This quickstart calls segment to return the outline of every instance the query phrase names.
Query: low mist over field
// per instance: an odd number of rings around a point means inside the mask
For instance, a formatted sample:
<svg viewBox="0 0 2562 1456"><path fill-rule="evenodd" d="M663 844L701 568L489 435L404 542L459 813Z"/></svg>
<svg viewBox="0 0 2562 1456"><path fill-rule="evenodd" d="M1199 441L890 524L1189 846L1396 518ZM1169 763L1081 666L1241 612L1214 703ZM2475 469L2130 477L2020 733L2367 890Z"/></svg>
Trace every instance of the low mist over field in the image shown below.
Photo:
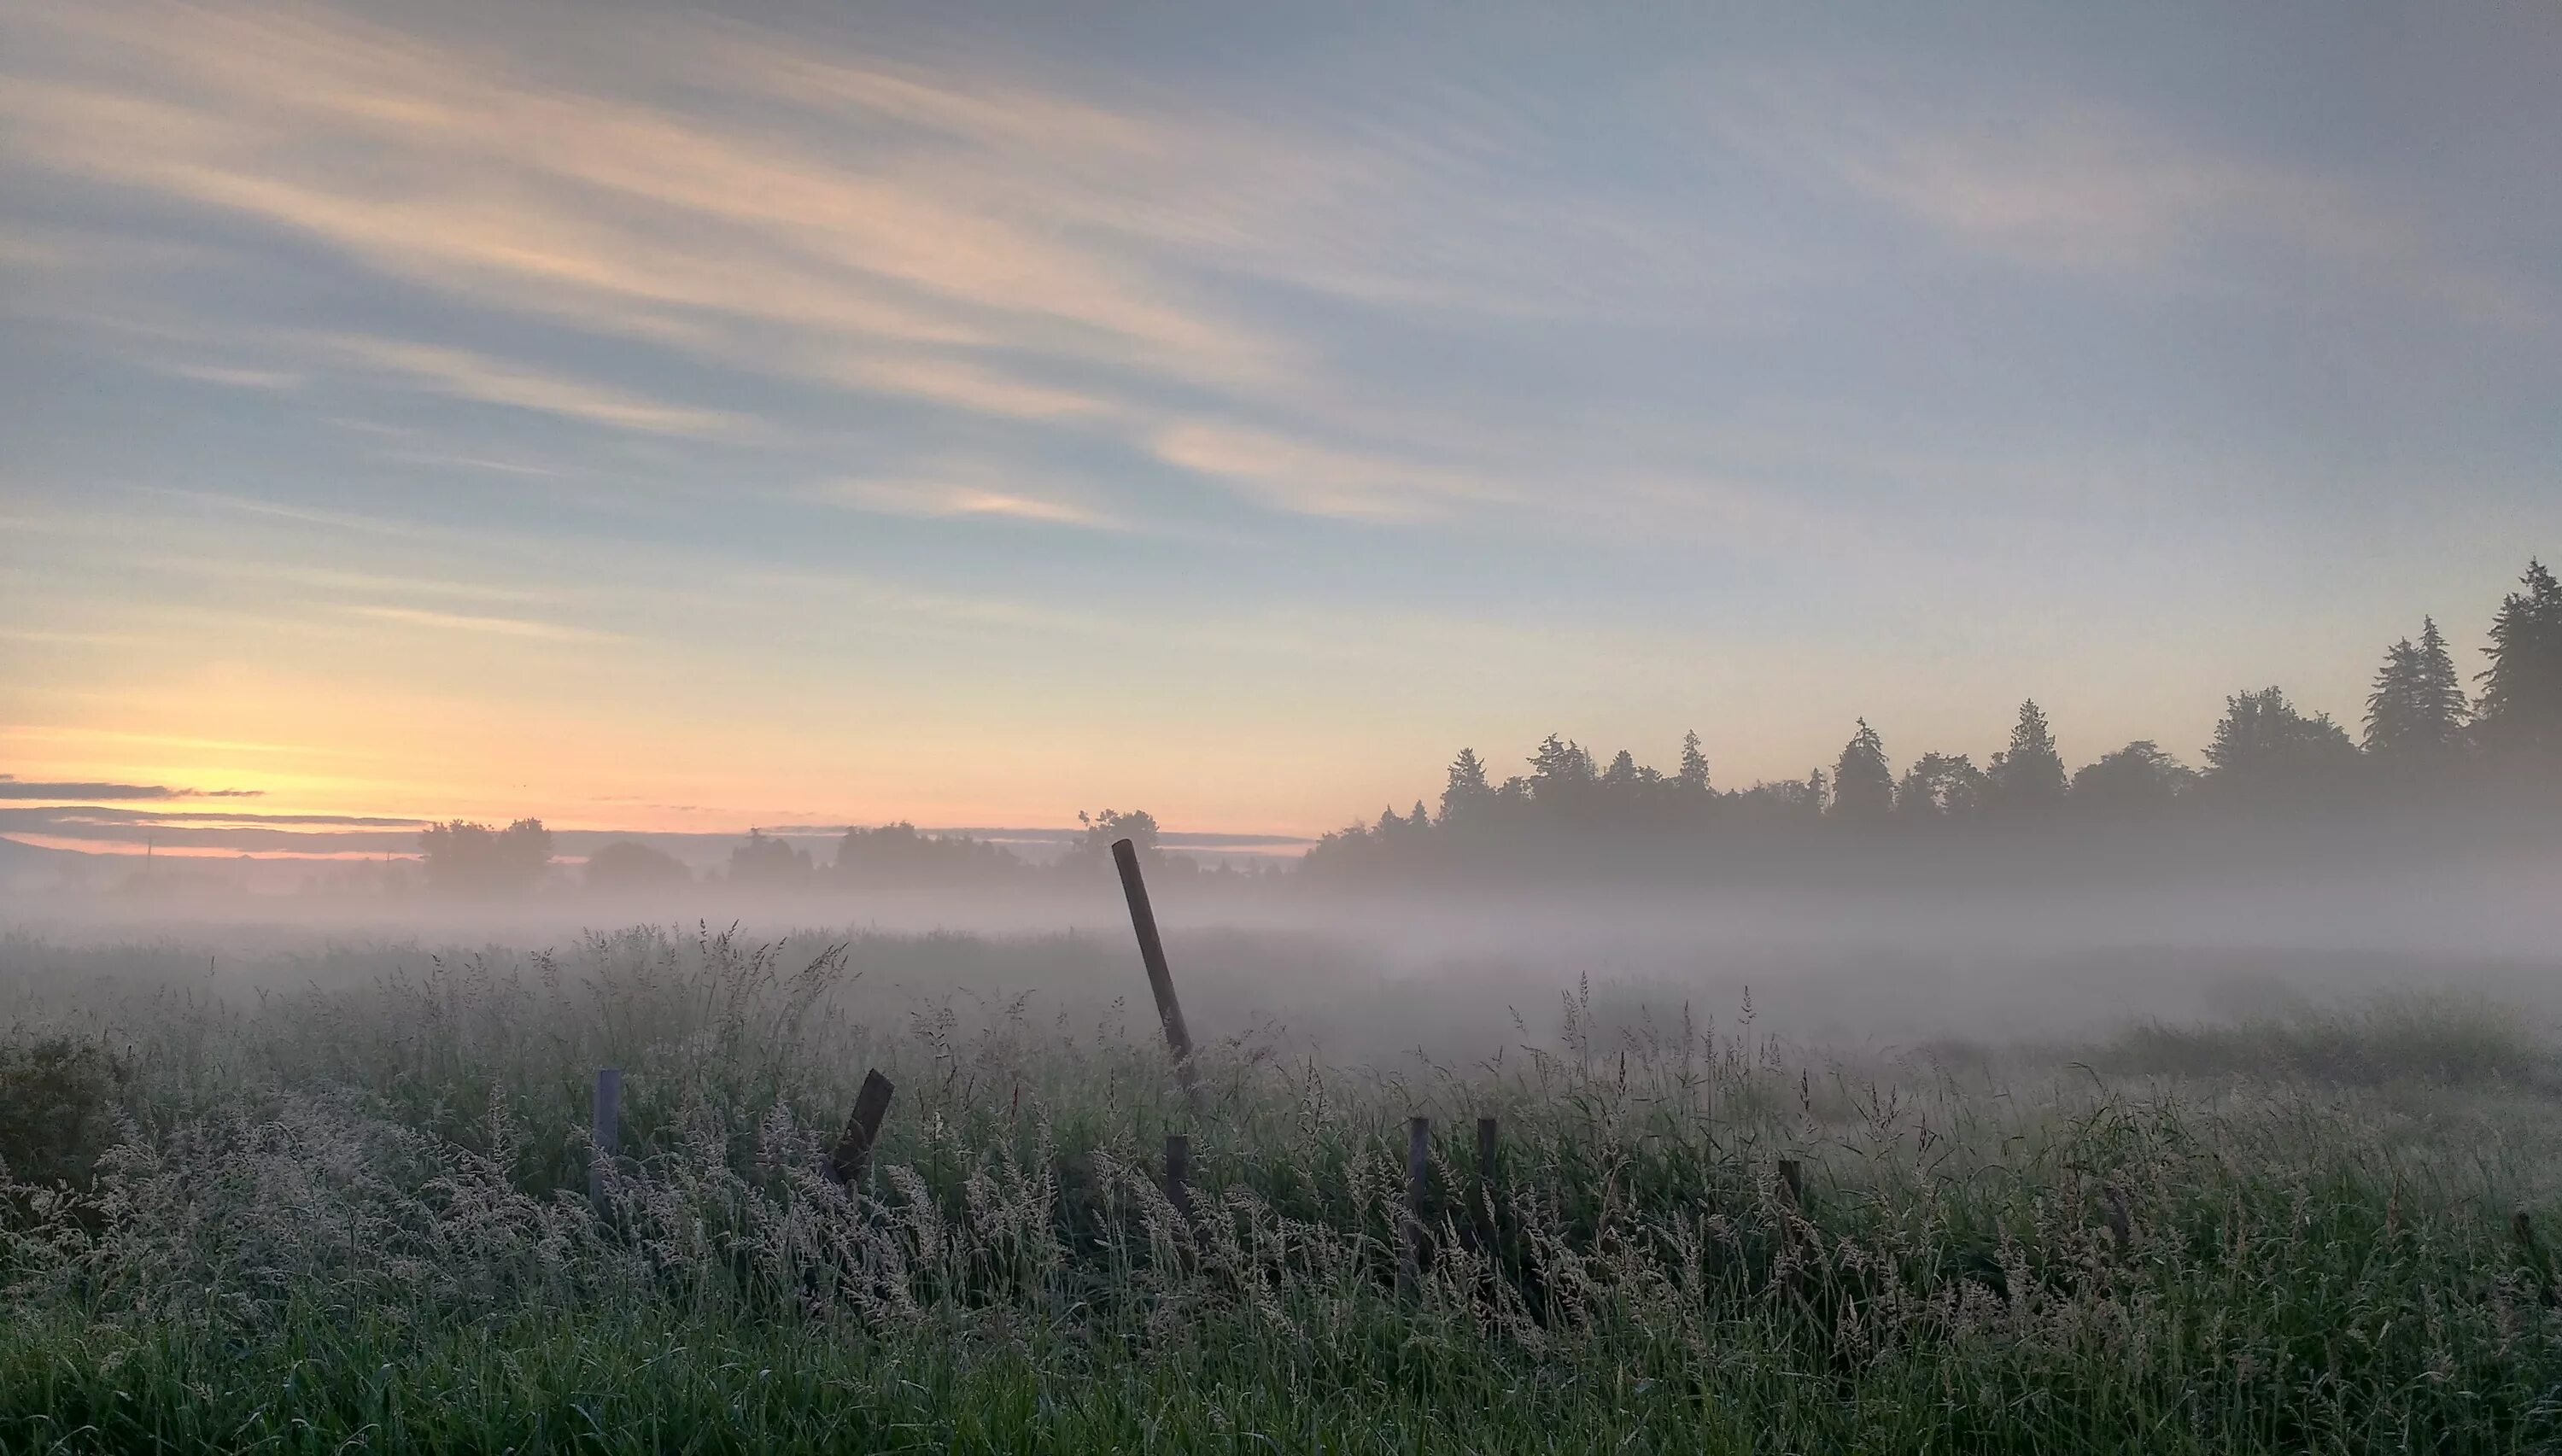
<svg viewBox="0 0 2562 1456"><path fill-rule="evenodd" d="M797 3L628 7L583 0L0 0L0 1452L2224 1453L2562 1452L2562 9L2266 5L1682 7Z"/></svg>

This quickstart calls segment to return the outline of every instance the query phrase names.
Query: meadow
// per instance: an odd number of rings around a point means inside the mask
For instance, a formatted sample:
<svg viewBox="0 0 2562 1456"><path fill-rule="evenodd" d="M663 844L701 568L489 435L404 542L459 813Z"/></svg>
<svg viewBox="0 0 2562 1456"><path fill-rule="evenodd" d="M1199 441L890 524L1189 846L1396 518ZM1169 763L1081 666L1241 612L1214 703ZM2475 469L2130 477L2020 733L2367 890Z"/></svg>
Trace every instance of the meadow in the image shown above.
<svg viewBox="0 0 2562 1456"><path fill-rule="evenodd" d="M2562 1448L2562 1326L2550 1240L2562 1236L2562 1057L2535 1015L2462 994L2365 996L2213 1020L2139 1020L2084 1035L1843 1044L1774 1035L1747 1003L1697 1007L1565 974L1477 1053L1328 1058L1278 1021L1197 1016L1199 1103L1178 1090L1128 946L1057 937L745 935L643 928L476 953L351 943L220 958L190 944L0 940L0 1449L28 1450L2235 1451L2526 1451ZM898 1088L867 1169L841 1185L823 1167L867 1068ZM1408 1118L1433 1120L1420 1262L1405 1267ZM596 1068L623 1074L618 1147L601 1165L587 1133ZM1246 980L1273 977L1305 948L1238 946ZM1167 1136L1190 1139L1188 1194L1164 1186ZM1480 1167L1476 1122L1499 1120L1495 1165Z"/></svg>

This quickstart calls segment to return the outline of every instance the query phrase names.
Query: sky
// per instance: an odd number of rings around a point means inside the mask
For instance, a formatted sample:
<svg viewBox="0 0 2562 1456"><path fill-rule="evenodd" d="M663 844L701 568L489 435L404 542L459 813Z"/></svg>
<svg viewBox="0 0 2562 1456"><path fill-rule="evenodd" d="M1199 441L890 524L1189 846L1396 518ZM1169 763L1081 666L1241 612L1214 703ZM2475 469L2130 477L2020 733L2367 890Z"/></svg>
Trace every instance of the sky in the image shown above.
<svg viewBox="0 0 2562 1456"><path fill-rule="evenodd" d="M2562 552L2562 17L2554 6L1126 6L597 5L200 6L0 2L0 793L9 813L104 801L287 844L360 819L540 817L560 826L724 832L783 821L1063 825L1081 809L1145 807L1178 829L1304 835L1430 795L1459 745L1509 763L1551 731L1664 764L1695 728L1727 788L1827 764L1864 714L1899 765L1927 749L1987 754L2034 695L2077 765L2140 736L2194 759L2228 693L2271 682L2352 724L2382 647L2435 614L2466 658L2527 556Z"/></svg>

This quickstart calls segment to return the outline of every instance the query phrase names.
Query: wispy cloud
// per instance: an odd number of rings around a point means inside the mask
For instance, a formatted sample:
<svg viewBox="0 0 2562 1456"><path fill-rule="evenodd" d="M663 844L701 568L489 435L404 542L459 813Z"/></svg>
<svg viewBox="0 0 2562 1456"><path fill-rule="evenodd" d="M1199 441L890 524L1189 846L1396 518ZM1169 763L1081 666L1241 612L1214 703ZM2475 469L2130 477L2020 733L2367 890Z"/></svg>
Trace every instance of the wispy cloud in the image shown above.
<svg viewBox="0 0 2562 1456"><path fill-rule="evenodd" d="M467 350L378 338L338 336L325 341L332 350L348 359L443 395L619 429L652 434L716 439L737 437L751 429L750 422L736 414L670 404L560 375L550 374Z"/></svg>
<svg viewBox="0 0 2562 1456"><path fill-rule="evenodd" d="M1094 528L1115 528L1118 522L1078 503L1019 491L936 480L860 479L829 483L814 491L815 498L870 511L933 518L995 518Z"/></svg>
<svg viewBox="0 0 2562 1456"><path fill-rule="evenodd" d="M559 642L588 642L614 639L617 634L531 619L465 615L387 605L352 605L341 609L348 614L411 627Z"/></svg>
<svg viewBox="0 0 2562 1456"><path fill-rule="evenodd" d="M288 391L300 387L307 377L299 371L243 366L182 362L164 362L153 366L174 376L225 387L268 392Z"/></svg>
<svg viewBox="0 0 2562 1456"><path fill-rule="evenodd" d="M1486 479L1463 471L1333 448L1244 426L1196 421L1176 424L1158 432L1151 445L1160 459L1214 479L1279 508L1307 514L1376 520L1410 520L1441 513L1456 502L1494 498L1504 493Z"/></svg>
<svg viewBox="0 0 2562 1456"><path fill-rule="evenodd" d="M80 799L109 802L132 802L214 798L261 798L265 791L232 789L209 791L161 786L92 782L60 782L22 781L8 775L0 775L0 800L41 801Z"/></svg>

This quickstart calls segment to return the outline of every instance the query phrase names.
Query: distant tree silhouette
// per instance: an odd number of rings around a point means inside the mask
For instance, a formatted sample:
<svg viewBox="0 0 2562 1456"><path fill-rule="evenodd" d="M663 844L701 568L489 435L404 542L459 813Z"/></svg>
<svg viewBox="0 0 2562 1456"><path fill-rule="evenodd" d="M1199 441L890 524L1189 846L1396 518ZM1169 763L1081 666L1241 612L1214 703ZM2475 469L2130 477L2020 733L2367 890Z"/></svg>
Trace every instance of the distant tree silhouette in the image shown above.
<svg viewBox="0 0 2562 1456"><path fill-rule="evenodd" d="M2507 594L2494 618L2485 651L2491 665L2477 677L2483 684L2476 707L2476 736L2484 748L2506 754L2523 753L2562 758L2562 583L2537 559L2519 580L2523 590Z"/></svg>
<svg viewBox="0 0 2562 1456"><path fill-rule="evenodd" d="M1833 796L1829 814L1847 821L1873 823L1884 821L1894 811L1896 786L1884 750L1881 736L1861 717L1854 734L1842 750L1833 775Z"/></svg>
<svg viewBox="0 0 2562 1456"><path fill-rule="evenodd" d="M733 883L778 887L806 885L811 880L813 865L807 852L778 837L764 835L760 829L752 828L748 840L732 848L726 873Z"/></svg>
<svg viewBox="0 0 2562 1456"><path fill-rule="evenodd" d="M1594 784L1597 777L1591 755L1577 743L1564 740L1552 732L1541 744L1530 761L1532 769L1530 788L1534 800L1554 805L1570 804L1582 797L1582 792Z"/></svg>
<svg viewBox="0 0 2562 1456"><path fill-rule="evenodd" d="M2049 813L2063 802L2069 790L2065 768L2046 716L2033 699L2023 701L2006 749L1994 755L1987 772L1995 808L2006 813Z"/></svg>
<svg viewBox="0 0 2562 1456"><path fill-rule="evenodd" d="M851 827L839 839L831 871L838 880L849 887L890 887L979 882L1015 876L1030 870L1026 863L1004 846L964 835L924 834L908 821L898 821L875 827Z"/></svg>
<svg viewBox="0 0 2562 1456"><path fill-rule="evenodd" d="M1990 802L1991 788L1988 776L1964 754L1952 755L1930 752L1916 760L1897 789L1895 810L1900 818L1914 820L1973 819L1981 815Z"/></svg>
<svg viewBox="0 0 2562 1456"><path fill-rule="evenodd" d="M2136 740L2078 771L2071 782L2070 801L2078 811L2106 815L2156 812L2170 806L2193 788L2199 775L2150 740Z"/></svg>
<svg viewBox="0 0 2562 1456"><path fill-rule="evenodd" d="M2463 747L2466 737L2468 702L2450 651L2433 619L2424 617L2424 630L2418 644L2406 637L2389 647L2366 704L2363 747L2369 754L2406 761L2442 761Z"/></svg>
<svg viewBox="0 0 2562 1456"><path fill-rule="evenodd" d="M1194 867L1189 859L1171 859L1161 851L1159 824L1153 815L1145 811L1120 812L1108 809L1096 814L1081 812L1076 816L1084 833L1061 860L1063 869L1113 871L1114 861L1110 846L1119 839L1130 838L1141 862L1152 869L1177 865Z"/></svg>
<svg viewBox="0 0 2562 1456"><path fill-rule="evenodd" d="M2323 712L2307 716L2297 711L2277 686L2232 695L2205 753L2212 781L2223 789L2307 795L2319 787L2335 784L2356 762L2358 752L2346 733Z"/></svg>
<svg viewBox="0 0 2562 1456"><path fill-rule="evenodd" d="M1675 781L1686 798L1705 801L1713 792L1709 761L1706 757L1700 736L1694 729L1686 732L1683 740L1678 773Z"/></svg>
<svg viewBox="0 0 2562 1456"><path fill-rule="evenodd" d="M1479 754L1463 748L1446 770L1437 818L1391 810L1324 837L1305 860L1308 872L1365 878L1413 869L1553 873L1560 863L1593 874L1640 866L1650 873L1688 863L1697 874L1761 873L1822 860L1838 836L1802 837L1774 856L1727 851L1762 835L1775 845L1825 818L1856 824L1891 819L1918 836L1972 822L1970 837L1990 853L2008 829L2044 820L2062 829L2115 818L2211 816L2218 803L2276 816L2329 804L2367 804L2365 765L2461 756L2469 710L2460 676L2434 618L2424 618L2421 634L2390 648L2367 701L2364 754L2326 714L2299 712L2276 686L2231 695L2200 774L2147 738L2130 742L2068 777L2052 725L2036 700L2022 701L2005 747L1980 769L1964 754L1924 753L1895 780L1880 732L1863 718L1828 770L1722 794L1711 785L1708 756L1696 731L1683 735L1678 771L1669 777L1620 750L1601 762L1578 742L1551 732L1528 757L1527 770L1496 785ZM2475 725L2481 742L2562 754L2562 586L2537 562L2501 607ZM2231 822L2199 819L2223 836Z"/></svg>
<svg viewBox="0 0 2562 1456"><path fill-rule="evenodd" d="M583 872L584 883L591 889L616 891L663 889L692 883L692 873L685 864L673 856L638 840L624 839L606 843L588 856Z"/></svg>
<svg viewBox="0 0 2562 1456"><path fill-rule="evenodd" d="M503 829L492 829L486 824L458 819L429 826L421 835L427 883L436 892L475 896L500 896L524 893L539 883L549 866L553 837L537 818L514 820Z"/></svg>
<svg viewBox="0 0 2562 1456"><path fill-rule="evenodd" d="M1440 803L1441 822L1446 825L1469 823L1479 820L1496 798L1496 791L1490 786L1484 765L1472 748L1462 748L1449 767Z"/></svg>

